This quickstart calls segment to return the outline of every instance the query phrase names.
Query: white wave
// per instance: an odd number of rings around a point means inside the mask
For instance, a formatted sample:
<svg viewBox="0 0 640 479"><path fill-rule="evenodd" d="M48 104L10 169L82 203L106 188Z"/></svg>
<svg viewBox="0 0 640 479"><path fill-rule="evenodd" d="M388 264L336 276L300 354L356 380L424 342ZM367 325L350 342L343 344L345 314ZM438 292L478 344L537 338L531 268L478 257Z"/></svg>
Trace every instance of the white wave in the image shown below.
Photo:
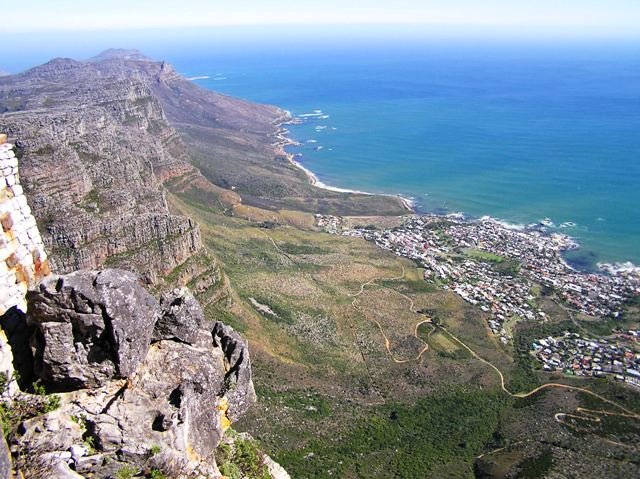
<svg viewBox="0 0 640 479"><path fill-rule="evenodd" d="M226 77L217 77L212 79L214 80L212 81L220 81L225 80L228 78Z"/></svg>
<svg viewBox="0 0 640 479"><path fill-rule="evenodd" d="M640 267L636 265L631 262L627 261L628 262L604 263L597 263L598 269L613 275L624 273L629 274L640 275Z"/></svg>
<svg viewBox="0 0 640 479"><path fill-rule="evenodd" d="M480 221L489 221L500 225L507 229L512 230L524 230L527 226L523 224L510 223L503 220L499 220L487 215L480 218Z"/></svg>
<svg viewBox="0 0 640 479"><path fill-rule="evenodd" d="M544 218L538 221L539 224L544 226L547 227L554 228L555 226L554 222L549 218L547 217L548 218Z"/></svg>
<svg viewBox="0 0 640 479"><path fill-rule="evenodd" d="M203 75L202 76L198 76L188 77L187 80L192 81L196 80L209 79L210 77L211 76Z"/></svg>
<svg viewBox="0 0 640 479"><path fill-rule="evenodd" d="M313 139L309 139L311 140L307 140L307 143L317 143L317 140Z"/></svg>
<svg viewBox="0 0 640 479"><path fill-rule="evenodd" d="M321 111L320 113L308 113L297 115L300 118L307 118L316 117L320 117L323 115Z"/></svg>

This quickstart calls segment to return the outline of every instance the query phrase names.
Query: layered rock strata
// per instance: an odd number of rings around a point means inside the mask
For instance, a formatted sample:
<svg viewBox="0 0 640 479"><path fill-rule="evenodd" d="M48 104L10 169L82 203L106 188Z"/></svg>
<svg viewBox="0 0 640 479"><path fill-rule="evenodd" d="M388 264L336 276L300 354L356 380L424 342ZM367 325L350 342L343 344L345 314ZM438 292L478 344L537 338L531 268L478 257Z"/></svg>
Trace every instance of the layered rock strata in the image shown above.
<svg viewBox="0 0 640 479"><path fill-rule="evenodd" d="M89 64L65 60L56 60L27 72L0 80L0 109L3 126L16 143L25 190L34 211L55 271L64 272L108 266L121 266L138 271L147 282L156 282L159 276L166 275L201 249L199 226L187 217L170 214L161 185L165 180L191 172L186 146L167 121L163 109L144 78L114 69L102 71Z"/></svg>

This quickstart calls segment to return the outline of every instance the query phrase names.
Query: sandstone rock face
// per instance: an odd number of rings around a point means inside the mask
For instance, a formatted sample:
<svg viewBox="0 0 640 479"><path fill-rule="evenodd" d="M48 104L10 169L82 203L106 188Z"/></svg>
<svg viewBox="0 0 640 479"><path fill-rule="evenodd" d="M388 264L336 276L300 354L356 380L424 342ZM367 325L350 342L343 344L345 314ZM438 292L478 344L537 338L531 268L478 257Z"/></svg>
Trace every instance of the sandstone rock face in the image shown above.
<svg viewBox="0 0 640 479"><path fill-rule="evenodd" d="M251 376L251 366L246 343L241 336L230 327L221 322L217 322L212 332L214 344L224 352L225 368L226 372L225 379L225 397L232 406L227 413L228 417L232 421L239 419L256 400L255 392Z"/></svg>
<svg viewBox="0 0 640 479"><path fill-rule="evenodd" d="M180 288L164 294L160 301L161 313L154 330L153 335L153 340L160 340L167 339L180 341L192 345L205 342L211 342L211 334L206 332L203 336L205 319L201 306L187 288Z"/></svg>
<svg viewBox="0 0 640 479"><path fill-rule="evenodd" d="M44 381L70 391L60 394L63 406L53 412L25 421L11 446L27 459L18 464L28 472L44 471L51 477L113 477L126 463L147 474L156 468L170 477L219 477L214 452L228 426L245 412L255 400L247 343L233 329L220 323L206 322L200 306L188 289L178 289L164 295L160 303L137 284L135 275L118 269L75 273L47 278L37 290L29 293L29 323L34 329L33 344L37 375Z"/></svg>
<svg viewBox="0 0 640 479"><path fill-rule="evenodd" d="M18 170L18 162L13 150L13 145L2 142L6 139L4 135L0 141L0 220L2 227L0 234L0 317L14 306L22 311L26 311L26 304L24 299L27 289L33 287L38 281L49 273L48 261L40 234L20 184Z"/></svg>
<svg viewBox="0 0 640 479"><path fill-rule="evenodd" d="M83 63L70 60L55 60L22 74L0 79L0 118L10 137L15 138L24 186L50 254L53 269L59 273L119 265L142 274L149 283L156 281L158 275L165 275L201 249L199 227L187 217L169 214L161 183L194 170L189 163L186 146L167 121L162 107L149 87L149 80L140 75L114 68L97 68L101 63Z"/></svg>
<svg viewBox="0 0 640 479"><path fill-rule="evenodd" d="M28 292L29 310L26 323L34 329L31 343L34 359L35 373L45 382L59 389L69 389L100 386L109 379L130 377L145 357L159 310L156 300L136 283L136 275L120 270L74 272L65 276L53 276L44 280L35 291Z"/></svg>

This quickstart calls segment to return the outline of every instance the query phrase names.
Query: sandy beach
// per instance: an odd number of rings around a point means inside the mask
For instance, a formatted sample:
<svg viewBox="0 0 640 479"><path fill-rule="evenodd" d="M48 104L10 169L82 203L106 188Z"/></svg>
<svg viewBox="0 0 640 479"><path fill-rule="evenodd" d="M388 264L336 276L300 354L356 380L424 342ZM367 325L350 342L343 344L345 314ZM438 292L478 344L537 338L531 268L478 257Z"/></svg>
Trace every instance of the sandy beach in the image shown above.
<svg viewBox="0 0 640 479"><path fill-rule="evenodd" d="M376 195L392 197L399 199L404 207L408 212L415 213L416 211L414 203L409 199L400 195L381 194L337 187L326 184L319 180L315 174L296 160L296 155L285 150L289 146L301 146L300 143L288 137L289 131L283 126L295 122L295 118L287 111L284 118L279 124L279 128L275 135L276 141L274 144L280 154L284 156L294 166L304 172L308 179L309 183L316 187L329 191L341 193L365 195Z"/></svg>

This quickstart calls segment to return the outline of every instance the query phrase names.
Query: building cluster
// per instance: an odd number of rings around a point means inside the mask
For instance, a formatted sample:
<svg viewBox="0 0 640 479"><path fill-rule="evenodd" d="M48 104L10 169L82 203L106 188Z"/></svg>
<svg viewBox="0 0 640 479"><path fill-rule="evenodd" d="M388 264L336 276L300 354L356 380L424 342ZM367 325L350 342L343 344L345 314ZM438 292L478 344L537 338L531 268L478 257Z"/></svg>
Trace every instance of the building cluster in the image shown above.
<svg viewBox="0 0 640 479"><path fill-rule="evenodd" d="M605 338L593 339L582 337L576 333L566 332L560 337L549 337L537 340L532 345L532 354L542 364L544 371L561 371L567 374L579 376L590 376L603 377L607 375L612 375L617 379L631 384L640 387L640 331L627 331Z"/></svg>
<svg viewBox="0 0 640 479"><path fill-rule="evenodd" d="M621 312L626 297L640 294L640 274L632 271L610 275L581 273L570 268L561 256L562 252L576 247L575 242L565 235L546 233L540 226L518 229L510 227L490 218L470 221L459 215L410 216L401 227L381 231L370 227L345 230L341 229L341 219L330 216L317 216L317 223L327 231L344 235L362 237L400 256L412 259L425 268L425 279L434 280L457 293L465 300L491 313L490 328L506 343L509 338L504 326L508 319L516 317L529 320L543 319L546 313L536 307L533 286L553 288L572 307L584 314L599 317L617 317Z"/></svg>
<svg viewBox="0 0 640 479"><path fill-rule="evenodd" d="M316 214L315 217L316 225L326 232L333 234L339 234L342 229L342 218L337 216Z"/></svg>

